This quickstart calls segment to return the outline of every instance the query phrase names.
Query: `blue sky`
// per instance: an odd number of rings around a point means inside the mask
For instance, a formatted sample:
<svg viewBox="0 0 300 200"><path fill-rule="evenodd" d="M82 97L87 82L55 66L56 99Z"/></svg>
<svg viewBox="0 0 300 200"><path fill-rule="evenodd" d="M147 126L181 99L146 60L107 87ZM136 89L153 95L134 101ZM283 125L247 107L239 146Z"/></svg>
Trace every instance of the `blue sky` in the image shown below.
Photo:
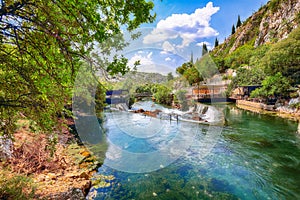
<svg viewBox="0 0 300 200"><path fill-rule="evenodd" d="M245 20L260 8L261 6L266 4L269 0L205 0L207 1L199 0L155 0L154 2L155 6L154 10L157 14L156 22L150 25L149 24L146 26L154 26L161 20L165 19L173 14L182 14L184 13L188 14L192 14L197 8L201 8L205 7L211 1L214 7L219 7L219 11L211 16L211 22L210 20L211 27L215 28L220 34L218 37L221 41L231 33L231 29L232 25L236 23L238 15L240 15L242 21Z"/></svg>
<svg viewBox="0 0 300 200"><path fill-rule="evenodd" d="M201 56L201 51L202 43L205 42L209 48L213 48L215 39L217 37L221 44L226 36L227 38L231 33L232 25L237 23L238 14L243 22L262 6L266 4L268 0L212 0L208 1L198 0L154 0L155 7L154 11L157 15L156 21L151 24L144 24L140 30L142 33L141 37L136 41L132 42L130 46L127 50L126 56L129 60L130 66L137 60L141 60L141 65L138 69L141 71L148 71L159 72L165 74L169 71L174 73L176 68L184 62L188 61L192 52L195 59Z"/></svg>

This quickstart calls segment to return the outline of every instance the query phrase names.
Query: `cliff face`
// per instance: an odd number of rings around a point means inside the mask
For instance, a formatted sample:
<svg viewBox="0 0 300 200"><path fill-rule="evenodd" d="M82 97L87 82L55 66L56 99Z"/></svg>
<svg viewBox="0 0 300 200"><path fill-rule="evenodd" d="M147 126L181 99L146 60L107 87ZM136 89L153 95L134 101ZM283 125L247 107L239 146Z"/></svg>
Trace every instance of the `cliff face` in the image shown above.
<svg viewBox="0 0 300 200"><path fill-rule="evenodd" d="M215 55L231 53L239 47L245 44L254 45L252 46L256 47L263 44L270 43L274 43L283 39L287 37L289 33L299 25L300 21L300 0L270 0L266 5L262 7L255 13L246 20L241 26L237 28L236 33L232 35L222 44L213 51Z"/></svg>
<svg viewBox="0 0 300 200"><path fill-rule="evenodd" d="M290 32L294 29L299 25L300 11L300 0L284 0L286 1L281 0L277 4L269 2L268 6L272 8L268 9L261 21L259 28L259 34L255 42L255 47L268 42L272 42L273 39L276 38L279 40L286 38ZM271 5L273 5L273 10Z"/></svg>

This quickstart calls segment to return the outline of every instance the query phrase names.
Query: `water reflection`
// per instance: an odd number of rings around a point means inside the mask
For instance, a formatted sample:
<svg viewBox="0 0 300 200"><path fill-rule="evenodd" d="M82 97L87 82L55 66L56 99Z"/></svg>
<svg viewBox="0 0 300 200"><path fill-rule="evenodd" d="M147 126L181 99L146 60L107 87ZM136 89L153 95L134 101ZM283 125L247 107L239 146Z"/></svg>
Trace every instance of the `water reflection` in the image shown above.
<svg viewBox="0 0 300 200"><path fill-rule="evenodd" d="M109 187L97 189L98 193L96 199L218 199L300 199L300 141L296 134L298 124L284 119L263 115L255 114L240 110L231 106L221 106L228 122L224 128L220 136L208 155L202 156L202 150L206 148L205 143L201 143L206 137L209 127L204 125L194 125L190 123L186 123L183 127L189 127L190 131L194 129L199 130L190 139L194 142L200 141L200 145L190 145L184 151L180 151L181 156L171 164L152 172L139 174L122 172L109 167L106 163L99 169L99 174L114 175L115 180ZM125 143L132 147L129 151L143 152L141 149L150 147L156 149L166 144L158 139L160 136L168 141L172 141L172 127L166 132L161 132L146 144L138 145L138 140L127 143L123 137L118 146ZM118 135L113 128L108 119L107 125L109 142L115 142ZM206 139L206 142L212 142L212 140ZM159 160L161 157L157 157L153 160ZM118 154L111 153L116 157ZM144 161L141 156L140 162ZM175 122L173 125L177 126Z"/></svg>

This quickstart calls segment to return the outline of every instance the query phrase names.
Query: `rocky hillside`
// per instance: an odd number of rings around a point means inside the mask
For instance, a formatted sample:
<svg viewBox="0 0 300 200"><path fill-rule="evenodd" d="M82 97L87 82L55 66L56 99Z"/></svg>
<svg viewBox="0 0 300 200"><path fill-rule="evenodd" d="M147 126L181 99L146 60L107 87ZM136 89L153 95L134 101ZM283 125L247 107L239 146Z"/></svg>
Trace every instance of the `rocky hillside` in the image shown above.
<svg viewBox="0 0 300 200"><path fill-rule="evenodd" d="M288 34L298 26L300 22L300 0L272 0L262 7L255 13L246 20L241 26L237 28L236 32L225 40L224 43L219 46L213 50L213 55L225 55L233 52L239 47L246 44L256 47L262 45L262 44L275 43L285 38L287 38Z"/></svg>

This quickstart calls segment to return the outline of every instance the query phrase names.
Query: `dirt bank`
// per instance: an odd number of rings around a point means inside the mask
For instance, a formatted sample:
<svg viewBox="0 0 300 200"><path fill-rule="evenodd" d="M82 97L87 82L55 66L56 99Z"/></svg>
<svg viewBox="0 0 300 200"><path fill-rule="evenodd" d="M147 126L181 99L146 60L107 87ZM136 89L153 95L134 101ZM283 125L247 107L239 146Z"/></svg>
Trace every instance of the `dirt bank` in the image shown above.
<svg viewBox="0 0 300 200"><path fill-rule="evenodd" d="M67 126L61 126L60 130L56 129L57 137L52 140L57 139L54 152L49 141L49 135L41 133L33 133L30 129L29 124L24 120L14 135L13 150L11 157L7 159L2 159L0 166L0 174L2 181L0 181L0 199L75 199L84 199L91 187L91 178L99 166L98 159L83 146L77 144L75 137ZM20 196L18 189L18 183L13 182L14 177L23 177L24 181L27 177L29 181L25 184L31 192L30 196L22 187L20 191L24 193L24 196ZM71 119L64 121L63 125L70 125L74 123ZM12 184L11 187L7 185Z"/></svg>

